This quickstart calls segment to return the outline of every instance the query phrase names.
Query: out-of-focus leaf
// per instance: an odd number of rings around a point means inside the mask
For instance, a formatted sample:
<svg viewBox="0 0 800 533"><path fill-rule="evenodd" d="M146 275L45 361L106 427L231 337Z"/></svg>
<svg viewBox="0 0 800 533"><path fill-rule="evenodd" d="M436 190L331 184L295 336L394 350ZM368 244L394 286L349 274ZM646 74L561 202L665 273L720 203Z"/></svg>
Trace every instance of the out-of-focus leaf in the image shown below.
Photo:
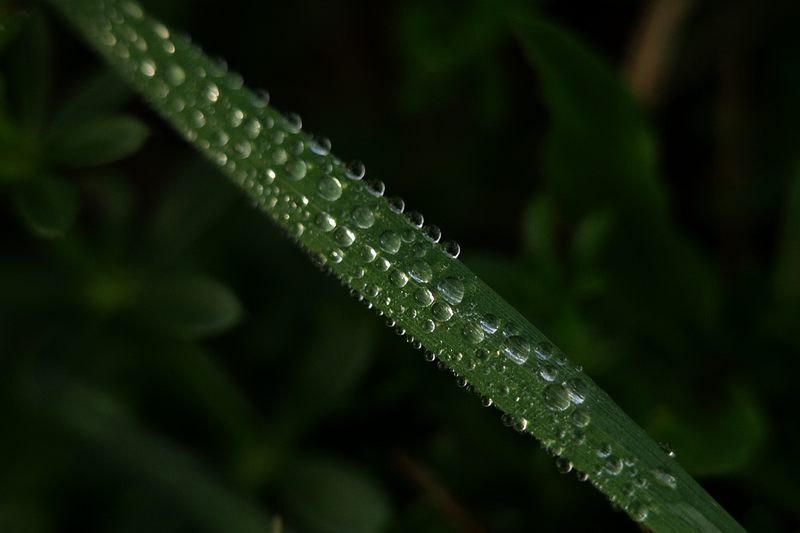
<svg viewBox="0 0 800 533"><path fill-rule="evenodd" d="M286 404L276 411L292 418L285 422L298 430L312 423L319 417L341 406L365 374L373 354L374 337L372 323L364 317L325 306L318 313L317 328L307 354L296 367L296 373L288 381L283 400Z"/></svg>
<svg viewBox="0 0 800 533"><path fill-rule="evenodd" d="M582 211L599 206L608 206L649 219L665 216L666 201L663 188L656 178L655 144L651 132L629 93L617 77L596 54L570 35L538 17L516 16L513 21L518 38L539 76L543 94L552 117L552 132L548 139L546 155L549 179L565 199Z"/></svg>
<svg viewBox="0 0 800 533"><path fill-rule="evenodd" d="M52 139L52 143L48 151L48 156L54 163L73 167L90 166L110 163L128 156L137 151L144 143L148 134L148 128L143 122L133 117L125 116L115 116L111 117L102 117L77 124L70 128L63 129L58 136Z"/></svg>
<svg viewBox="0 0 800 533"><path fill-rule="evenodd" d="M16 195L17 207L23 219L32 231L40 236L49 238L61 236L72 226L77 216L79 205L79 194L70 183L62 179L54 177L47 177L38 179L24 184L19 188Z"/></svg>
<svg viewBox="0 0 800 533"><path fill-rule="evenodd" d="M113 398L97 391L74 385L57 383L46 391L48 403L61 424L104 456L109 457L125 474L141 480L175 505L204 530L231 533L261 533L271 530L269 518L247 497L227 488L219 482L185 450L152 433L137 423Z"/></svg>
<svg viewBox="0 0 800 533"><path fill-rule="evenodd" d="M682 466L694 475L703 476L730 474L747 466L765 435L765 418L751 391L746 388L733 386L721 397L714 400L713 405L704 405L703 401L697 398L678 413L663 408L655 417L650 432L661 438L674 449Z"/></svg>
<svg viewBox="0 0 800 533"><path fill-rule="evenodd" d="M58 135L63 129L72 127L108 114L115 111L130 98L131 92L127 85L123 83L116 74L106 68L86 78L60 105L49 125L49 135Z"/></svg>
<svg viewBox="0 0 800 533"><path fill-rule="evenodd" d="M20 9L9 6L4 2L0 2L0 52L17 36L25 24L26 14Z"/></svg>
<svg viewBox="0 0 800 533"><path fill-rule="evenodd" d="M229 288L214 280L204 277L195 276L191 277L164 279L152 284L145 289L139 304L139 311L144 314L146 320L159 328L183 337L194 338L205 337L224 332L237 324L242 316L242 307L237 297Z"/></svg>
<svg viewBox="0 0 800 533"><path fill-rule="evenodd" d="M20 131L10 122L9 118L0 110L0 186L10 183L18 182L30 177L36 173L36 159L34 143L24 137Z"/></svg>
<svg viewBox="0 0 800 533"><path fill-rule="evenodd" d="M561 270L559 263L559 255L557 246L556 223L556 216L554 203L549 196L537 196L527 207L523 215L523 238L525 249L538 266L547 271L554 277L558 277Z"/></svg>
<svg viewBox="0 0 800 533"><path fill-rule="evenodd" d="M45 15L37 8L30 11L25 25L20 34L8 51L11 56L8 75L9 89L12 104L11 109L20 127L25 131L33 135L41 130L48 108L51 88L52 68L52 47L50 43L50 32Z"/></svg>
<svg viewBox="0 0 800 533"><path fill-rule="evenodd" d="M288 473L285 488L285 497L288 510L300 530L312 533L376 533L382 531L388 522L391 514L390 502L383 488L358 468L331 458L315 457L300 457Z"/></svg>
<svg viewBox="0 0 800 533"><path fill-rule="evenodd" d="M774 286L777 298L782 301L793 302L800 306L800 166L799 164L792 181L789 185L784 214L783 230L775 272Z"/></svg>

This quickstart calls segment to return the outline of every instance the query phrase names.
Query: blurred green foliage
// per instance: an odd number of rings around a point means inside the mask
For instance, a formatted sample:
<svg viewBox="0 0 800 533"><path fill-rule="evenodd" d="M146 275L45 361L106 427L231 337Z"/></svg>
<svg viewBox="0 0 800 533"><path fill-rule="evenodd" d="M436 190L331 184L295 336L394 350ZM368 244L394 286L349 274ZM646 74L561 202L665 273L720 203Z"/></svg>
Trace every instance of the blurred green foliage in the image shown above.
<svg viewBox="0 0 800 533"><path fill-rule="evenodd" d="M294 247L109 74L51 14L34 2L0 1L0 275L0 531L266 531L281 523L284 531L493 531L634 529L591 488L556 473L550 458L432 368L330 280L323 278ZM145 4L228 59L254 85L269 86L278 108L302 110L310 130L329 133L339 156L365 159L368 169L463 244L464 261L578 361L655 438L671 444L679 459L748 530L781 531L799 527L797 384L800 367L800 134L800 40L791 21L800 14L794 2L697 2L674 37L660 102L642 110L617 74L644 11L637 2L621 4L614 18L592 3L496 3L487 0L379 3L359 1L232 4L177 0Z"/></svg>

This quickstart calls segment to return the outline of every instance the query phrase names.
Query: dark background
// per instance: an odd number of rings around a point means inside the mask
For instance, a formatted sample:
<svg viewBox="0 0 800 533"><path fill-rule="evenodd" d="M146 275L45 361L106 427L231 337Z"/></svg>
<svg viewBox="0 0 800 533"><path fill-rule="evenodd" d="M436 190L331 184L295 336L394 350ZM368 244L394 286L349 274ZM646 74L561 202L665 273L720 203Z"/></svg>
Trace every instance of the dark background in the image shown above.
<svg viewBox="0 0 800 533"><path fill-rule="evenodd" d="M151 0L144 6L241 72L249 86L268 88L276 108L302 112L305 129L330 136L337 156L363 159L368 171L463 245L462 259L562 347L655 438L672 446L679 460L748 530L799 531L800 517L798 398L800 343L800 12L796 1L692 0L539 2L515 6L578 40L589 53L573 62L554 54L554 65L573 65L580 84L548 92L548 77L504 19L500 2L308 0L278 2ZM587 484L561 474L535 441L504 428L497 413L465 392L322 274L231 185L120 83L45 4L0 0L0 531L262 531L279 516L285 532L636 530L636 526ZM640 106L630 115L616 113L602 69L617 73ZM577 102L589 131L578 139L558 136L566 93ZM628 120L653 138L656 151L643 155L618 138Z"/></svg>

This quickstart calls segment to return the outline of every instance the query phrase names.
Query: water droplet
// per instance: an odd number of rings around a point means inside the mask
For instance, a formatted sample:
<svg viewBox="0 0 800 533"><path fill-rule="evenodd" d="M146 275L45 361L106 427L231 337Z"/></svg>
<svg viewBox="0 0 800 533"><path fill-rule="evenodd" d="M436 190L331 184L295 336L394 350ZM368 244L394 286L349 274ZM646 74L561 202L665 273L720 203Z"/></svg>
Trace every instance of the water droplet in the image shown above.
<svg viewBox="0 0 800 533"><path fill-rule="evenodd" d="M371 209L365 206L357 206L351 212L351 218L356 226L363 229L369 229L375 222L375 217Z"/></svg>
<svg viewBox="0 0 800 533"><path fill-rule="evenodd" d="M611 453L612 451L611 446L607 443L601 443L595 452L598 457L603 458L607 457L612 454Z"/></svg>
<svg viewBox="0 0 800 533"><path fill-rule="evenodd" d="M458 257L460 253L460 246L454 241L447 241L442 244L445 253L454 258Z"/></svg>
<svg viewBox="0 0 800 533"><path fill-rule="evenodd" d="M240 158L245 159L249 157L252 150L252 146L250 142L243 140L236 143L235 148L236 152Z"/></svg>
<svg viewBox="0 0 800 533"><path fill-rule="evenodd" d="M395 232L390 230L391 231L386 231L380 236L379 241L381 249L390 254L394 254L398 252L401 246L401 238L399 234Z"/></svg>
<svg viewBox="0 0 800 533"><path fill-rule="evenodd" d="M314 136L311 141L310 148L312 152L318 155L324 156L329 154L331 149L331 141L327 137L321 136Z"/></svg>
<svg viewBox="0 0 800 533"><path fill-rule="evenodd" d="M179 86L185 82L186 76L184 70L179 65L173 64L168 68L166 73L167 81L174 86Z"/></svg>
<svg viewBox="0 0 800 533"><path fill-rule="evenodd" d="M505 355L514 362L521 365L527 361L530 350L530 344L524 337L514 335L506 339L501 348Z"/></svg>
<svg viewBox="0 0 800 533"><path fill-rule="evenodd" d="M345 226L341 226L336 229L334 234L334 238L338 244L344 247L348 247L354 243L355 239L355 235L352 230L351 230Z"/></svg>
<svg viewBox="0 0 800 533"><path fill-rule="evenodd" d="M491 407L489 406L493 405L493 399L487 396L482 396L481 398L481 402L482 406L487 407Z"/></svg>
<svg viewBox="0 0 800 533"><path fill-rule="evenodd" d="M302 120L299 114L295 113L287 113L285 116L287 129L292 133L298 133L302 127Z"/></svg>
<svg viewBox="0 0 800 533"><path fill-rule="evenodd" d="M566 389L569 395L571 401L575 404L579 404L583 403L588 392L588 386L585 381L579 378L571 378L564 383Z"/></svg>
<svg viewBox="0 0 800 533"><path fill-rule="evenodd" d="M415 293L414 298L417 304L426 307L432 304L434 300L434 296L428 289L423 287L418 289Z"/></svg>
<svg viewBox="0 0 800 533"><path fill-rule="evenodd" d="M539 375L546 381L550 382L554 381L557 377L557 372L554 366L547 364L543 364L539 369Z"/></svg>
<svg viewBox="0 0 800 533"><path fill-rule="evenodd" d="M257 138L260 134L262 127L261 123L258 119L252 118L245 123L244 130L245 134L250 138L253 139Z"/></svg>
<svg viewBox="0 0 800 533"><path fill-rule="evenodd" d="M429 283L434 275L429 264L424 261L417 261L411 265L408 271L409 275L416 281L419 283Z"/></svg>
<svg viewBox="0 0 800 533"><path fill-rule="evenodd" d="M222 147L226 146L229 140L229 136L223 131L220 130L214 133L214 143L218 146Z"/></svg>
<svg viewBox="0 0 800 533"><path fill-rule="evenodd" d="M611 454L606 457L606 461L604 466L604 470L609 474L613 476L619 475L622 471L624 467L623 461L615 455Z"/></svg>
<svg viewBox="0 0 800 533"><path fill-rule="evenodd" d="M347 178L354 180L361 180L365 175L366 170L364 164L360 161L354 160L347 164L345 171Z"/></svg>
<svg viewBox="0 0 800 533"><path fill-rule="evenodd" d="M156 71L156 66L152 59L147 58L143 60L140 65L140 69L141 73L147 77L151 78L155 75Z"/></svg>
<svg viewBox="0 0 800 533"><path fill-rule="evenodd" d="M168 39L170 36L169 30L162 24L158 22L153 22L151 26L154 33L155 34L162 39Z"/></svg>
<svg viewBox="0 0 800 533"><path fill-rule="evenodd" d="M552 384L547 386L546 386L543 392L543 397L546 407L554 411L564 411L571 405L567 391L559 384Z"/></svg>
<svg viewBox="0 0 800 533"><path fill-rule="evenodd" d="M377 258L377 253L375 249L368 245L364 245L361 249L360 254L361 259L366 263L370 263Z"/></svg>
<svg viewBox="0 0 800 533"><path fill-rule="evenodd" d="M436 326L435 322L429 319L427 319L423 324L423 328L426 332L430 333L436 330Z"/></svg>
<svg viewBox="0 0 800 533"><path fill-rule="evenodd" d="M429 225L424 227L423 232L426 238L435 243L438 243L441 238L441 230L437 226L433 225Z"/></svg>
<svg viewBox="0 0 800 533"><path fill-rule="evenodd" d="M268 91L264 89L257 89L251 100L252 105L257 108L261 109L265 107L269 104L270 99L270 95Z"/></svg>
<svg viewBox="0 0 800 533"><path fill-rule="evenodd" d="M440 302L436 302L433 306L431 310L432 315L437 321L444 322L448 321L453 316L453 312L451 307L447 304Z"/></svg>
<svg viewBox="0 0 800 533"><path fill-rule="evenodd" d="M519 417L514 420L513 425L514 429L519 432L522 432L526 430L528 426L528 421L527 419L523 417Z"/></svg>
<svg viewBox="0 0 800 533"><path fill-rule="evenodd" d="M213 82L209 82L206 86L204 90L204 95L210 102L215 103L218 101L220 94L218 87Z"/></svg>
<svg viewBox="0 0 800 533"><path fill-rule="evenodd" d="M284 164L288 159L288 155L285 149L278 149L273 152L272 157L273 162L278 165ZM295 160L299 163L302 163L302 165L298 164L289 169L290 177L294 177L295 173L305 175L302 171L305 167L305 163L301 160Z"/></svg>
<svg viewBox="0 0 800 533"><path fill-rule="evenodd" d="M534 350L537 357L542 360L546 360L550 359L552 355L553 347L550 343L546 341L542 341L537 344Z"/></svg>
<svg viewBox="0 0 800 533"><path fill-rule="evenodd" d="M405 273L399 270L393 270L390 274L389 278L391 283L395 286L401 288L405 286L408 282L408 278Z"/></svg>
<svg viewBox="0 0 800 533"><path fill-rule="evenodd" d="M669 488L673 489L677 488L677 480L673 474L665 468L660 467L653 470L653 474L656 480L661 484Z"/></svg>
<svg viewBox="0 0 800 533"><path fill-rule="evenodd" d="M428 248L427 246L421 243L416 243L412 248L411 255L417 258L422 258L427 254Z"/></svg>
<svg viewBox="0 0 800 533"><path fill-rule="evenodd" d="M473 344L478 344L484 340L484 333L480 326L474 323L467 323L462 330L462 334L467 341Z"/></svg>
<svg viewBox="0 0 800 533"><path fill-rule="evenodd" d="M628 509L628 513L634 521L639 523L644 522L648 518L649 514L648 508L645 504L635 501L631 503Z"/></svg>
<svg viewBox="0 0 800 533"><path fill-rule="evenodd" d="M337 178L330 176L325 176L320 179L317 187L318 191L323 198L329 201L336 201L342 196L342 188L341 184Z"/></svg>
<svg viewBox="0 0 800 533"><path fill-rule="evenodd" d="M663 442L659 442L658 444L667 456L671 458L676 458L676 454L674 450L670 444L668 443Z"/></svg>
<svg viewBox="0 0 800 533"><path fill-rule="evenodd" d="M383 182L378 180L370 180L366 182L368 192L373 195L379 197L383 195L385 191L385 186Z"/></svg>
<svg viewBox="0 0 800 533"><path fill-rule="evenodd" d="M440 281L437 286L438 291L444 299L446 301L454 306L460 304L463 299L465 290L463 282L459 279L454 277L447 277ZM482 323L479 324L483 327Z"/></svg>
<svg viewBox="0 0 800 533"><path fill-rule="evenodd" d="M405 207L404 201L399 197L392 197L387 200L389 208L396 213L402 213Z"/></svg>
<svg viewBox="0 0 800 533"><path fill-rule="evenodd" d="M141 7L136 3L132 1L126 1L121 4L122 8L125 12L127 14L135 19L140 20L144 18L144 13Z"/></svg>
<svg viewBox="0 0 800 533"><path fill-rule="evenodd" d="M572 463L567 459L563 457L558 457L555 461L557 470L561 473L566 474L572 471L573 467Z"/></svg>
<svg viewBox="0 0 800 533"><path fill-rule="evenodd" d="M493 334L499 329L500 325L500 319L496 315L490 314L485 314L480 318L479 323L482 328L489 334Z"/></svg>
<svg viewBox="0 0 800 533"><path fill-rule="evenodd" d="M336 222L334 218L329 214L324 212L320 212L316 217L315 222L318 228L325 232L329 232L333 230L336 226Z"/></svg>
<svg viewBox="0 0 800 533"><path fill-rule="evenodd" d="M406 218L409 223L414 226L418 228L422 227L424 223L424 217L420 212L416 211L411 211L406 214Z"/></svg>
<svg viewBox="0 0 800 533"><path fill-rule="evenodd" d="M289 178L294 181L298 181L302 179L306 176L307 170L307 165L303 160L299 159L295 159L286 164L286 169L289 175ZM286 153L282 150L278 150L280 151Z"/></svg>
<svg viewBox="0 0 800 533"><path fill-rule="evenodd" d="M330 254L329 258L330 262L334 263L335 264L341 263L341 260L342 262L344 256L343 252L339 249L334 249Z"/></svg>

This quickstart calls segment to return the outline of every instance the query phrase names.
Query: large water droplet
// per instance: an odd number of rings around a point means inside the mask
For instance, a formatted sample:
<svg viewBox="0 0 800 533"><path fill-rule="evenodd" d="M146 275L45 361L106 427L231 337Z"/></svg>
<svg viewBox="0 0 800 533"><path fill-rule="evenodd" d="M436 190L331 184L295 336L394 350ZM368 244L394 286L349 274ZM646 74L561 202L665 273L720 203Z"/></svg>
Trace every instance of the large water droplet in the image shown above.
<svg viewBox="0 0 800 533"><path fill-rule="evenodd" d="M570 405L570 400L567 391L559 384L552 384L547 386L546 386L543 392L543 399L546 407L554 411L565 411Z"/></svg>
<svg viewBox="0 0 800 533"><path fill-rule="evenodd" d="M299 159L294 159L287 164L286 169L290 178L294 181L298 181L302 179L306 176L307 170L306 164L303 160Z"/></svg>
<svg viewBox="0 0 800 533"><path fill-rule="evenodd" d="M441 238L441 230L437 226L433 225L428 225L422 230L426 238L435 243L438 243Z"/></svg>
<svg viewBox="0 0 800 533"><path fill-rule="evenodd" d="M287 113L285 116L287 129L292 133L298 133L302 127L302 120L300 116L296 113Z"/></svg>
<svg viewBox="0 0 800 533"><path fill-rule="evenodd" d="M383 196L385 190L385 186L383 182L378 180L370 180L366 183L368 192L373 195L378 197Z"/></svg>
<svg viewBox="0 0 800 533"><path fill-rule="evenodd" d="M535 351L536 357L543 360L547 360L551 358L553 350L553 346L547 341L543 341L536 344Z"/></svg>
<svg viewBox="0 0 800 533"><path fill-rule="evenodd" d="M351 218L356 226L363 229L367 229L373 226L375 222L375 217L371 209L366 206L357 206L351 212Z"/></svg>
<svg viewBox="0 0 800 533"><path fill-rule="evenodd" d="M521 365L527 361L530 351L530 343L523 337L515 335L507 338L501 347L502 350L505 355L514 362Z"/></svg>
<svg viewBox="0 0 800 533"><path fill-rule="evenodd" d="M438 283L437 288L444 300L453 305L459 305L463 299L465 290L463 282L459 279L454 277L448 277L443 279ZM478 323L483 327L482 323Z"/></svg>
<svg viewBox="0 0 800 533"><path fill-rule="evenodd" d="M543 364L539 369L539 375L546 381L550 382L554 381L557 377L557 372L554 366L547 364Z"/></svg>
<svg viewBox="0 0 800 533"><path fill-rule="evenodd" d="M325 176L320 179L317 187L318 191L323 198L329 201L336 201L342 196L342 188L341 184L337 178L330 176Z"/></svg>
<svg viewBox="0 0 800 533"><path fill-rule="evenodd" d="M377 258L377 253L375 249L368 245L364 245L361 249L360 254L361 259L366 263L370 263Z"/></svg>
<svg viewBox="0 0 800 533"><path fill-rule="evenodd" d="M575 404L579 404L583 403L588 392L588 386L585 381L579 378L571 378L564 383L566 389L569 395L571 401Z"/></svg>
<svg viewBox="0 0 800 533"><path fill-rule="evenodd" d="M443 249L445 253L454 258L457 258L460 254L460 246L454 241L447 241L442 244Z"/></svg>
<svg viewBox="0 0 800 533"><path fill-rule="evenodd" d="M416 211L411 211L406 214L406 218L409 223L414 226L418 228L422 228L424 221L424 217L420 212Z"/></svg>
<svg viewBox="0 0 800 533"><path fill-rule="evenodd" d="M417 261L411 265L408 271L409 275L416 281L419 283L429 283L434 275L429 264L424 261Z"/></svg>
<svg viewBox="0 0 800 533"><path fill-rule="evenodd" d="M388 205L391 210L396 213L402 213L405 207L405 202L399 197L392 197L387 200Z"/></svg>
<svg viewBox="0 0 800 533"><path fill-rule="evenodd" d="M499 329L500 325L500 319L496 315L490 314L485 314L480 318L479 323L484 330L489 334L493 334Z"/></svg>
<svg viewBox="0 0 800 533"><path fill-rule="evenodd" d="M390 254L394 254L398 252L401 246L402 241L400 236L397 232L391 231L386 231L380 236L379 241L381 249Z"/></svg>

